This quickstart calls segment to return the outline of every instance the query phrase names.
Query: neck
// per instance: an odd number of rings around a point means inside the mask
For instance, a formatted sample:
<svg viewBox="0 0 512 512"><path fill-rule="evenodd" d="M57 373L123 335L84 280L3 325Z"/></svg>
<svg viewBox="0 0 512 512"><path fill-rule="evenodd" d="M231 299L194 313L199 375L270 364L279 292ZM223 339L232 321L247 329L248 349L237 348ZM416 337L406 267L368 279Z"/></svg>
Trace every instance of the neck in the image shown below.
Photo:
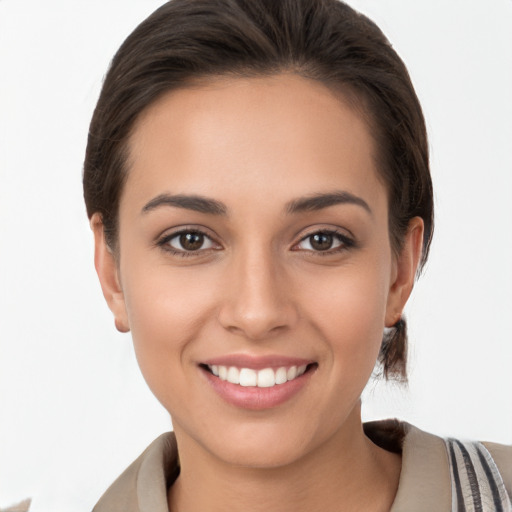
<svg viewBox="0 0 512 512"><path fill-rule="evenodd" d="M289 464L280 467L256 468L230 464L216 457L175 427L180 456L181 473L169 492L169 507L172 512L187 512L197 510L207 510L211 512L230 510L244 510L254 512L287 512L338 511L342 503L344 511L389 511L397 490L401 463L400 457L376 446L364 435L359 413L356 418L348 418L346 427L321 446Z"/></svg>

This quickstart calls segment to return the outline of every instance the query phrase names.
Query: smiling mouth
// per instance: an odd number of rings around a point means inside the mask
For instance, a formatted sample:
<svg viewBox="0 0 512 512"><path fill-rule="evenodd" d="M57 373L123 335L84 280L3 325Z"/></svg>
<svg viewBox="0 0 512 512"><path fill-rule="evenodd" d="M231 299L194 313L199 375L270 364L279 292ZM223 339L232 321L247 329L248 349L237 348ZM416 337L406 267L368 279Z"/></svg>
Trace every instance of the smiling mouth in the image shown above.
<svg viewBox="0 0 512 512"><path fill-rule="evenodd" d="M317 366L315 362L311 364L286 366L275 368L268 367L257 370L250 368L239 368L235 366L213 365L200 365L207 371L221 380L243 387L247 387L270 388L281 385L294 380L300 377L313 368Z"/></svg>

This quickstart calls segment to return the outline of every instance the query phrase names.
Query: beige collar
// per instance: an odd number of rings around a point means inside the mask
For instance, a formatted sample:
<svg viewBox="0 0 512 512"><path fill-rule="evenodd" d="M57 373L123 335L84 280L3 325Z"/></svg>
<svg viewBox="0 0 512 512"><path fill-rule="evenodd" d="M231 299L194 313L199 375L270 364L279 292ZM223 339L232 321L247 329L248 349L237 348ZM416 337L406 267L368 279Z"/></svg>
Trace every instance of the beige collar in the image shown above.
<svg viewBox="0 0 512 512"><path fill-rule="evenodd" d="M397 494L390 512L413 512L451 511L451 482L448 457L444 440L439 437L425 432L407 423L402 423L405 433L402 450L402 467Z"/></svg>
<svg viewBox="0 0 512 512"><path fill-rule="evenodd" d="M392 421L365 423L365 431L370 438L382 447L398 452L402 444L402 468L397 495L390 512L416 512L449 511L451 507L451 492L448 460L444 440L436 436L424 432L408 424ZM159 436L127 469L106 492L95 507L93 512L168 512L167 499L167 490L179 473L177 448L174 434L170 432Z"/></svg>

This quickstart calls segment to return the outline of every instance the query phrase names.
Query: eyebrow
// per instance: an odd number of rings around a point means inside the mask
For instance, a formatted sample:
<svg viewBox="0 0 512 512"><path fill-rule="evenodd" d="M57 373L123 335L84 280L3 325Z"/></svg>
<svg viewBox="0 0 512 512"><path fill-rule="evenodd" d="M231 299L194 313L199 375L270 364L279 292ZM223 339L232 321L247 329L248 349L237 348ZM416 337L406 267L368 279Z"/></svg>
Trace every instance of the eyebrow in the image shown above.
<svg viewBox="0 0 512 512"><path fill-rule="evenodd" d="M165 194L161 194L148 202L142 209L142 213L146 213L161 206L171 206L195 211L208 214L217 215L226 215L227 209L224 204L216 200L197 195L184 195L180 194L176 195Z"/></svg>
<svg viewBox="0 0 512 512"><path fill-rule="evenodd" d="M291 201L286 204L285 209L286 213L290 214L321 210L328 207L343 204L353 204L361 207L372 215L373 213L367 202L360 197L346 191L335 191L327 193L318 193L310 196L298 198ZM161 194L149 201L142 209L142 213L146 213L162 206L168 206L191 210L206 214L217 215L227 215L227 206L219 201L198 195L187 195L179 194L175 195L167 194Z"/></svg>
<svg viewBox="0 0 512 512"><path fill-rule="evenodd" d="M359 206L366 210L371 216L373 213L367 202L360 197L346 191L336 191L334 192L316 194L306 197L293 200L286 204L286 210L288 214L310 211L314 211L341 204L351 204Z"/></svg>

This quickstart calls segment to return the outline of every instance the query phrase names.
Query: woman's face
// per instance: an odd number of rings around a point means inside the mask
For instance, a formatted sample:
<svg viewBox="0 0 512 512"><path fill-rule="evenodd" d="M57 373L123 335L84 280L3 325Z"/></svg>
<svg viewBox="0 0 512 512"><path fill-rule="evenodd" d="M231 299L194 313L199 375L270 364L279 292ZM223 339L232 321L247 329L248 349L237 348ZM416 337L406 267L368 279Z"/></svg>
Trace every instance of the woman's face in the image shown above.
<svg viewBox="0 0 512 512"><path fill-rule="evenodd" d="M104 292L119 324L131 330L140 369L153 392L170 413L178 439L223 460L247 466L277 466L297 460L333 439L347 438L359 424L359 398L376 362L384 326L395 323L409 294L421 242L421 221L406 240L403 258L393 258L389 240L387 194L376 172L374 144L363 118L322 85L290 74L263 78L215 80L207 84L167 93L139 118L130 142L130 167L119 210L119 260L115 262L102 241L100 222L94 223L97 241L96 261Z"/></svg>

